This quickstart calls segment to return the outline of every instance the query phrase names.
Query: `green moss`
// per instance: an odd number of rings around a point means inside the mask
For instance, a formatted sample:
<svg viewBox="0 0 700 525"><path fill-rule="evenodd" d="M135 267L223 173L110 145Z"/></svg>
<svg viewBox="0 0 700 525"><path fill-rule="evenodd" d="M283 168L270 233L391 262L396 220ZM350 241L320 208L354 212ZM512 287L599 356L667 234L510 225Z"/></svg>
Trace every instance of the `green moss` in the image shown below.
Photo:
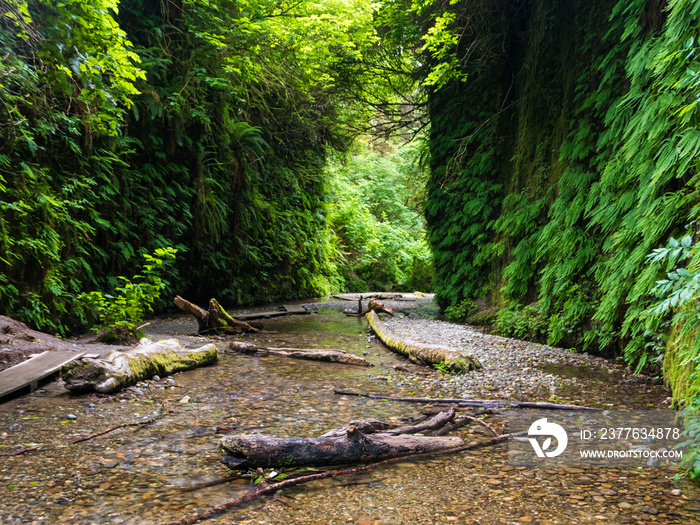
<svg viewBox="0 0 700 525"><path fill-rule="evenodd" d="M480 368L482 367L478 361L455 350L439 347L424 345L419 346L410 342L404 341L398 338L380 322L378 315L372 310L365 315L372 329L383 343L390 349L407 357L413 362L420 364L437 365L459 372L466 372Z"/></svg>
<svg viewBox="0 0 700 525"><path fill-rule="evenodd" d="M685 332L676 324L671 331L664 356L663 363L663 373L665 382L672 389L673 404L676 408L684 406L688 390L694 385L691 379L691 375L695 370L696 362L692 360L700 355L700 345L696 345L697 330Z"/></svg>
<svg viewBox="0 0 700 525"><path fill-rule="evenodd" d="M140 356L129 360L129 367L132 374L131 380L135 382L157 375L169 375L177 371L188 369L214 362L218 359L218 350L215 348L201 352L190 352L184 355L173 352L165 352L154 354L147 356Z"/></svg>

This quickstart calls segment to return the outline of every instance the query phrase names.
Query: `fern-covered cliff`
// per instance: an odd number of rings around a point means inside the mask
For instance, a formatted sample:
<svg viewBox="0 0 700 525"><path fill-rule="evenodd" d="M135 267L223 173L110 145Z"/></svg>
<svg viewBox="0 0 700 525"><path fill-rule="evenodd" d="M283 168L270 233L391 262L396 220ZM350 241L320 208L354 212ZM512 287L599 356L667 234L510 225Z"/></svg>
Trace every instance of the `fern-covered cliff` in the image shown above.
<svg viewBox="0 0 700 525"><path fill-rule="evenodd" d="M436 290L443 308L485 296L511 318L536 311L538 334L550 343L626 356L631 363L659 366L667 346L671 317L662 315L649 322L655 282L666 274L663 265L648 263L647 256L673 236L680 238L696 230L700 141L698 95L700 72L698 33L700 4L689 1L605 0L561 2L549 0L487 2L474 0L461 3L422 1L416 15L430 65L423 77L429 88L431 172L426 210L437 275ZM668 377L681 398L688 382L676 383L672 372Z"/></svg>

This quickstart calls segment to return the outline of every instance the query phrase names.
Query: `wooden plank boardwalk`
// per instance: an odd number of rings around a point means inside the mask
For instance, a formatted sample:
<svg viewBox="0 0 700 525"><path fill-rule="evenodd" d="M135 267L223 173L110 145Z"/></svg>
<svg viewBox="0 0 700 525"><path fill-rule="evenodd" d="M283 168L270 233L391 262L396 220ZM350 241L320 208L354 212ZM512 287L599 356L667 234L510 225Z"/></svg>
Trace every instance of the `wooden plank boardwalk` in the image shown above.
<svg viewBox="0 0 700 525"><path fill-rule="evenodd" d="M304 309L302 305L284 305L273 311L249 313L250 314L240 314L232 316L236 319L243 321L271 318L274 317L290 315L300 315L309 314L310 312Z"/></svg>
<svg viewBox="0 0 700 525"><path fill-rule="evenodd" d="M40 380L56 372L62 367L71 362L83 356L85 353L69 351L47 351L33 356L26 361L0 372L0 398L17 391L25 387L29 387L30 392L36 389Z"/></svg>

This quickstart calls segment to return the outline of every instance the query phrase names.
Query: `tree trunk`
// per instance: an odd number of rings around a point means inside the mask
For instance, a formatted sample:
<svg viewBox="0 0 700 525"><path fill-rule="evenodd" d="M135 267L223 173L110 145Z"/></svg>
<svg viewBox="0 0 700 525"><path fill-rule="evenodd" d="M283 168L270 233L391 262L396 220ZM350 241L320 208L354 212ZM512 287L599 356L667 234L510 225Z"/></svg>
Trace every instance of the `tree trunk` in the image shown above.
<svg viewBox="0 0 700 525"><path fill-rule="evenodd" d="M335 429L317 438L276 438L260 434L227 436L221 439L219 447L224 453L220 461L233 469L244 469L262 467L289 467L322 466L363 463L420 453L442 451L463 445L463 440L455 437L415 436L411 434L440 428L451 422L455 415L455 409L450 409L421 424L391 429L387 423L372 419L352 421L341 429Z"/></svg>
<svg viewBox="0 0 700 525"><path fill-rule="evenodd" d="M197 319L199 327L197 332L201 334L214 333L237 334L247 332L257 332L258 330L246 322L237 320L230 316L218 302L216 299L212 298L209 303L209 309L206 311L198 306L178 296L174 297L174 303L178 308L191 314Z"/></svg>
<svg viewBox="0 0 700 525"><path fill-rule="evenodd" d="M417 343L412 341L403 341L395 335L382 323L374 311L369 311L366 316L372 329L383 343L392 350L408 357L412 362L429 365L436 364L443 364L451 370L465 372L481 368L481 364L477 360L466 354L457 350L441 347Z"/></svg>
<svg viewBox="0 0 700 525"><path fill-rule="evenodd" d="M223 454L221 462L232 469L241 470L260 467L266 468L323 466L374 462L385 459L427 452L438 452L462 446L464 442L458 437L428 437L424 436L376 434L366 435L351 425L343 436L336 437L304 438L277 438L259 434L226 436L220 440L219 447Z"/></svg>
<svg viewBox="0 0 700 525"><path fill-rule="evenodd" d="M218 360L218 350L214 344L208 344L193 350L188 350L182 347L176 339L163 340L153 343L147 338L143 338L136 347L124 352L115 351L103 358L85 358L68 366L62 374L67 389L76 393L88 392L111 393L157 375L162 376L214 363Z"/></svg>

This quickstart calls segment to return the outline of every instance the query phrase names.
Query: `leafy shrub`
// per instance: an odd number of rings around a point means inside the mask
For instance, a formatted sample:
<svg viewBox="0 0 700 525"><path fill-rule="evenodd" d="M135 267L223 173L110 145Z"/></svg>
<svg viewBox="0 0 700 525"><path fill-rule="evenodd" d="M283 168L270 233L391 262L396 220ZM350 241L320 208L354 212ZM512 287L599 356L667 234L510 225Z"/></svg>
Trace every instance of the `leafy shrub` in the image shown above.
<svg viewBox="0 0 700 525"><path fill-rule="evenodd" d="M471 315L476 308L476 305L473 300L465 299L457 305L447 307L445 310L445 317L449 322L460 323L466 322L467 318Z"/></svg>
<svg viewBox="0 0 700 525"><path fill-rule="evenodd" d="M688 436L689 439L679 444L679 447L687 447L687 451L684 455L681 465L687 468L690 479L697 483L700 483L700 358L696 357L693 361L695 370L690 376L690 380L692 385L687 394L687 404L680 414L684 422L684 427L683 435Z"/></svg>
<svg viewBox="0 0 700 525"><path fill-rule="evenodd" d="M511 305L498 311L495 327L502 336L510 337L543 343L546 343L547 338L549 323L547 319L539 313L538 308L534 305L529 305L522 307L518 305Z"/></svg>
<svg viewBox="0 0 700 525"><path fill-rule="evenodd" d="M681 413L685 428L683 434L689 438L680 445L688 448L688 452L684 455L682 465L688 468L688 475L694 482L700 482L700 339L697 334L700 323L697 307L694 303L700 291L700 243L693 244L691 235L686 235L679 241L674 238L670 238L666 247L656 249L646 258L649 264L665 264L669 270L665 279L658 280L652 291L656 296L657 302L647 309L645 328L651 342L640 352L640 360L663 360L666 345L656 343L657 339L665 343L667 326L671 323L679 328L673 335L674 340L681 343L676 345L673 351L679 354L673 358L675 370L668 370L669 374L677 377L683 374L683 369L688 367L692 369L687 382L687 392L678 392L686 383L678 380L674 386L674 397L679 398L684 395L685 406ZM689 261L684 268L680 265L682 261ZM668 321L669 313L673 313L672 321ZM664 372L668 367L664 362Z"/></svg>
<svg viewBox="0 0 700 525"><path fill-rule="evenodd" d="M422 171L413 165L416 152L407 147L397 148L390 154L382 154L359 142L345 159L332 158L327 171L333 189L328 222L338 238L338 247L343 254L339 262L339 272L345 282L345 291L360 292L372 290L396 290L411 291L417 289L425 291L432 289L432 257L425 238L425 225L419 200L422 189Z"/></svg>
<svg viewBox="0 0 700 525"><path fill-rule="evenodd" d="M94 325L93 329L102 333L100 339L106 342L110 342L134 337L138 338L137 325L143 321L145 313L153 310L154 303L158 301L161 292L168 284L160 277L168 264L172 263L175 258L176 249L169 247L156 249L154 255L144 254L147 263L142 266L142 273L131 278L119 277L123 284L115 289L114 295L107 294L97 291L83 293L76 297L76 311L85 324Z"/></svg>

